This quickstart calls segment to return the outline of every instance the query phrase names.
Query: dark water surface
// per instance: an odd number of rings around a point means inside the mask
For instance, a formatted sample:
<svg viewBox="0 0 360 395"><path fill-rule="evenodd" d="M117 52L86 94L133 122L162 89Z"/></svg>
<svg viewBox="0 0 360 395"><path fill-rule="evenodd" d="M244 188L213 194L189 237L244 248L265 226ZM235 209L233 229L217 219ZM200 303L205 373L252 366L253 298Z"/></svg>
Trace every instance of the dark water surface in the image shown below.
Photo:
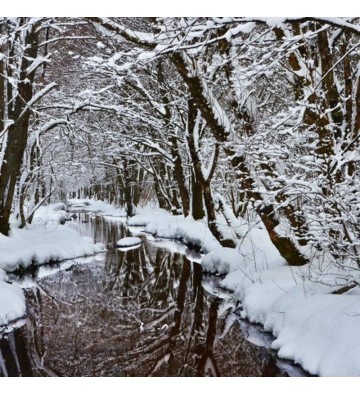
<svg viewBox="0 0 360 395"><path fill-rule="evenodd" d="M140 233L138 229L126 228L121 220L96 217L86 214L81 214L68 225L78 229L81 233L107 245L108 252L94 257L69 261L56 265L43 267L30 275L12 279L26 288L28 307L28 317L23 325L8 333L0 334L0 376L242 376L269 376L306 375L301 369L279 360L269 348L272 338L258 327L238 319L238 307L231 296L217 287L216 277L206 276L202 273L198 254L175 242L157 241L143 234L139 236L145 241L139 248L122 251L113 247L114 243L122 237Z"/></svg>

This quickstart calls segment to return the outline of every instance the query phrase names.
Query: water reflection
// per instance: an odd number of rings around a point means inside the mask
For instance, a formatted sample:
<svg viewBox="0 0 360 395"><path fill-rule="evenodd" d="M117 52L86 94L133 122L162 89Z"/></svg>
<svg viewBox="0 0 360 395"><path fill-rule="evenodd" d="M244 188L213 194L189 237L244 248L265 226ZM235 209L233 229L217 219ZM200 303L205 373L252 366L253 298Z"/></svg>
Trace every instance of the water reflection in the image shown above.
<svg viewBox="0 0 360 395"><path fill-rule="evenodd" d="M208 278L204 278L199 264L191 260L191 251L184 254L161 248L159 243L148 241L143 234L144 243L137 249L122 251L112 247L119 238L131 235L121 221L109 221L99 217L92 218L87 214L79 217L71 226L81 228L82 233L106 244L109 249L104 259L92 259L88 263L70 264L49 276L37 279L37 285L27 290L28 298L29 319L24 327L0 340L0 375L73 376L239 376L286 375L268 351L247 341L234 312L234 304L207 291L211 282ZM10 341L11 336L18 338ZM196 254L194 260L200 259Z"/></svg>
<svg viewBox="0 0 360 395"><path fill-rule="evenodd" d="M13 331L3 335L0 339L0 376L14 377L23 376L32 376L31 366L26 345L26 342L24 338L23 331L20 329L16 329Z"/></svg>

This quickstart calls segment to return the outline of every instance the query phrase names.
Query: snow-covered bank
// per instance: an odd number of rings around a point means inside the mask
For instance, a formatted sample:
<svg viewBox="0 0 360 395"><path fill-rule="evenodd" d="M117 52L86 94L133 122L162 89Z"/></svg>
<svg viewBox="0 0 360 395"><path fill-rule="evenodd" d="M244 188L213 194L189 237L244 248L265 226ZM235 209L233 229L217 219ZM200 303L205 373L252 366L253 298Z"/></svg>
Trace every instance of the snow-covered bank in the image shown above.
<svg viewBox="0 0 360 395"><path fill-rule="evenodd" d="M281 357L294 360L310 373L323 376L360 376L360 343L357 338L357 334L360 329L360 311L359 302L360 291L357 287L341 295L333 293L346 284L346 280L342 283L333 265L329 265L327 273L314 263L299 267L289 267L272 244L265 230L258 227L244 229L236 249L222 248L212 235L204 222L178 216L173 216L162 210L139 209L137 215L128 220L128 226L143 226L145 231L155 236L154 242L166 244L170 242L161 238L181 240L185 244L199 247L207 255L191 257L185 246L178 243L190 260L201 263L205 271L221 273L225 276L220 282L221 286L233 292L236 299L240 301L242 309L241 316L255 323L259 323L277 338L271 344ZM78 233L66 227L56 224L56 214L48 212L46 222L40 219L45 217L40 211L38 225L25 230L14 229L10 238L0 237L0 267L7 252L14 260L15 267L25 256L27 262L55 259L53 255L66 250L71 255L86 255L94 253L97 247L89 239L80 237ZM5 273L0 271L0 324L25 314L25 302L21 293L15 286L5 283ZM123 242L133 244L140 243L141 239L126 237ZM4 238L6 242L6 248L1 249ZM39 254L34 254L34 248L39 250ZM1 303L2 299L6 301L5 305Z"/></svg>
<svg viewBox="0 0 360 395"><path fill-rule="evenodd" d="M59 222L64 220L67 215L63 205L55 205L43 206L36 213L34 217L33 223L24 229L12 227L9 237L0 234L0 326L19 318L25 314L25 299L21 289L16 286L6 282L7 278L5 272L11 272L21 269L25 269L32 265L40 265L48 263L86 256L105 251L105 246L101 243L95 244L93 240L87 237L82 237L80 233L64 225L60 225Z"/></svg>
<svg viewBox="0 0 360 395"><path fill-rule="evenodd" d="M27 268L33 264L38 265L83 256L91 255L105 250L104 244L99 243L95 245L91 239L82 237L78 232L64 225L59 225L55 228L43 227L36 227L28 229L12 229L10 237L0 236L0 268L8 272L14 271L20 268Z"/></svg>
<svg viewBox="0 0 360 395"><path fill-rule="evenodd" d="M257 266L256 258L252 264L248 261L245 265L240 253L236 259L237 252L223 249L205 256L202 263L208 271L230 272L219 284L225 288L234 291L236 299L240 301L242 306L241 318L248 318L251 322L262 324L266 330L272 332L276 339L272 344L272 348L277 349L279 357L293 360L300 365L311 374L323 376L360 376L360 343L357 337L360 327L359 289L354 289L344 294L333 294L342 286L336 283L335 269L333 275L333 285L324 285L322 281L329 283L329 273L318 276L315 283L313 272L314 268L310 265L299 267L291 267L282 265L265 268Z"/></svg>
<svg viewBox="0 0 360 395"><path fill-rule="evenodd" d="M357 334L360 328L359 290L355 289L344 294L333 294L340 286L330 286L308 280L309 266L294 268L285 266L267 270L255 271L248 273L237 271L231 273L222 281L221 285L235 291L235 295L242 303L242 317L263 325L265 329L272 332L277 339L273 342L272 347L277 350L280 357L294 360L310 373L322 376L360 376L360 344Z"/></svg>
<svg viewBox="0 0 360 395"><path fill-rule="evenodd" d="M96 213L97 215L113 217L126 217L126 213L125 209L120 207L116 207L113 205L103 201L92 199L69 199L67 202L69 211L78 211Z"/></svg>
<svg viewBox="0 0 360 395"><path fill-rule="evenodd" d="M44 226L56 226L60 223L64 223L67 218L69 218L69 214L66 211L66 205L63 203L54 203L56 204L51 204L44 206L42 206L35 212L33 221L31 227Z"/></svg>
<svg viewBox="0 0 360 395"><path fill-rule="evenodd" d="M25 301L25 297L21 289L14 285L7 283L7 276L5 272L0 269L0 327L18 318L22 317L25 313L26 308Z"/></svg>
<svg viewBox="0 0 360 395"><path fill-rule="evenodd" d="M201 221L195 221L190 218L185 218L182 216L174 216L162 210L153 211L145 210L143 212L130 218L126 223L130 226L144 226L146 232L161 238L175 239L183 242L184 244L193 246L199 248L205 253L215 250L221 247L219 243L212 234L205 223Z"/></svg>
<svg viewBox="0 0 360 395"><path fill-rule="evenodd" d="M116 242L116 247L122 249L128 249L140 247L140 246L142 243L143 242L141 238L137 237L126 237L121 239Z"/></svg>
<svg viewBox="0 0 360 395"><path fill-rule="evenodd" d="M240 301L242 308L242 317L263 325L266 330L273 333L276 338L272 345L280 357L293 360L312 374L323 376L360 376L360 343L357 335L360 330L360 308L359 302L360 290L356 288L343 294L333 294L345 284L346 280L342 283L334 267L330 266L326 273L315 263L299 267L289 267L272 244L265 230L255 228L245 232L236 249L224 248L215 240L204 223L159 211L141 214L129 219L128 224L132 226L140 225L145 227L145 231L159 237L179 239L186 244L201 246L206 255L202 259L202 265L205 271L220 273L226 275L220 284L225 288L233 291L236 299Z"/></svg>

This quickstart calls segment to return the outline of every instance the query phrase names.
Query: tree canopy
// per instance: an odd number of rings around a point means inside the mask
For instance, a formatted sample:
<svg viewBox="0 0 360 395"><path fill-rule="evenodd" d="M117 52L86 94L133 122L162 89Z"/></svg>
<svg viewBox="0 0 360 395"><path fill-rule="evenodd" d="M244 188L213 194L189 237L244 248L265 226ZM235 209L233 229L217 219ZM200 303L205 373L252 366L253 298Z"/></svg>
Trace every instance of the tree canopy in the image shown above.
<svg viewBox="0 0 360 395"><path fill-rule="evenodd" d="M206 221L210 230L223 246L233 246L233 239L243 237L236 224L240 218L251 226L264 226L277 249L290 265L301 265L326 256L337 270L353 269L349 281L356 281L359 265L359 215L360 67L360 18L299 17L295 18L95 18L0 18L0 233L9 234L11 214L22 228L32 221L33 211L50 199L63 199L67 196L91 196L126 206L128 215L133 215L135 206L153 201L168 211ZM222 234L217 225L219 216L227 222L232 236Z"/></svg>

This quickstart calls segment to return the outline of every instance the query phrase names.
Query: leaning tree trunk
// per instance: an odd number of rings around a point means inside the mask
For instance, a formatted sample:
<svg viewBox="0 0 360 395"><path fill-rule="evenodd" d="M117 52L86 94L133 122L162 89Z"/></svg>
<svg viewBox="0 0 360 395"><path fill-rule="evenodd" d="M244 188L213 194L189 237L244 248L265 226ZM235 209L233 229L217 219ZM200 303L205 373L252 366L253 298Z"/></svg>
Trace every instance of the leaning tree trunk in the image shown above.
<svg viewBox="0 0 360 395"><path fill-rule="evenodd" d="M196 106L192 100L188 100L188 128L187 143L192 165L192 169L196 183L198 183L198 188L197 192L202 192L202 196L193 196L193 204L197 204L196 211L196 215L201 213L201 205L204 204L207 216L208 227L213 235L220 243L223 247L234 247L233 241L225 239L219 230L217 225L215 205L211 189L211 181L216 165L219 152L219 146L216 142L214 149L215 153L211 171L210 171L207 179L204 178L201 159L198 152L198 147L194 140L196 140L194 135L196 126L195 125L195 120L197 112ZM198 201L194 201L196 197Z"/></svg>
<svg viewBox="0 0 360 395"><path fill-rule="evenodd" d="M282 236L277 233L276 228L279 223L274 206L265 204L260 193L255 190L255 183L247 166L243 158L238 158L234 162L233 150L227 150L225 145L224 150L229 158L230 162L236 170L236 175L240 174L242 184L246 183L250 187L245 189L249 198L253 198L263 204L258 205L257 212L264 224L268 232L272 242L284 259L291 265L297 266L307 263L307 259L303 256L291 238ZM209 102L208 97L200 77L189 72L186 62L181 54L176 52L171 57L173 63L186 84L193 99L209 127L210 127L217 142L221 144L228 143L229 133L215 114L213 108ZM240 165L242 169L238 169Z"/></svg>

